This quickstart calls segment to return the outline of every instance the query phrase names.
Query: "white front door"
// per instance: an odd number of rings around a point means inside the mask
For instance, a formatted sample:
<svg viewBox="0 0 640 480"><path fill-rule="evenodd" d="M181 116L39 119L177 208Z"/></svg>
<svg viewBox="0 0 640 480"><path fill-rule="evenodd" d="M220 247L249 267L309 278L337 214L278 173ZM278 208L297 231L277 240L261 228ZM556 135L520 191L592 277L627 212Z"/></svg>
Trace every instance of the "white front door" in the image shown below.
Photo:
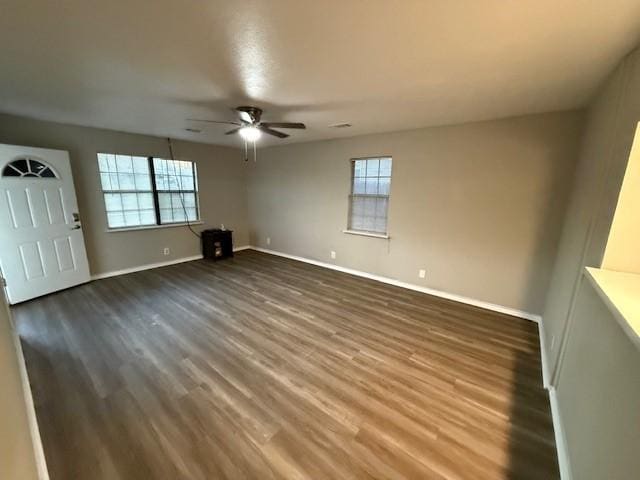
<svg viewBox="0 0 640 480"><path fill-rule="evenodd" d="M13 304L89 281L90 277L68 153L63 151L0 144L0 266L6 285L8 300Z"/></svg>

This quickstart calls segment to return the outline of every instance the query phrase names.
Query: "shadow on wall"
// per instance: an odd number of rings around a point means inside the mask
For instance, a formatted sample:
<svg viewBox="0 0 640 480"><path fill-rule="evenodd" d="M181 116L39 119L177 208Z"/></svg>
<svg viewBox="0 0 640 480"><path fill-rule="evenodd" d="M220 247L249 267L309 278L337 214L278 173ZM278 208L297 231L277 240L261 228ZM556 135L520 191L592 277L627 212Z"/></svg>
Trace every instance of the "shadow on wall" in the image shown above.
<svg viewBox="0 0 640 480"><path fill-rule="evenodd" d="M527 352L521 351L517 353L514 359L515 365L511 396L511 427L509 437L509 465L506 477L511 480L549 480L560 479L548 391L543 387L541 366L539 361L540 353L536 347L535 351Z"/></svg>
<svg viewBox="0 0 640 480"><path fill-rule="evenodd" d="M538 200L540 204L538 216L540 220L536 225L535 231L531 231L531 251L529 256L530 260L521 303L523 310L534 313L542 314L544 308L554 266L559 247L566 215L574 185L574 178L577 168L577 163L581 144L577 142L572 149L567 147L566 151L559 154L574 160L571 162L552 162L553 171L549 173L549 178L556 179L549 183L546 190L539 192ZM531 141L538 144L539 148L544 148L545 139L533 139Z"/></svg>

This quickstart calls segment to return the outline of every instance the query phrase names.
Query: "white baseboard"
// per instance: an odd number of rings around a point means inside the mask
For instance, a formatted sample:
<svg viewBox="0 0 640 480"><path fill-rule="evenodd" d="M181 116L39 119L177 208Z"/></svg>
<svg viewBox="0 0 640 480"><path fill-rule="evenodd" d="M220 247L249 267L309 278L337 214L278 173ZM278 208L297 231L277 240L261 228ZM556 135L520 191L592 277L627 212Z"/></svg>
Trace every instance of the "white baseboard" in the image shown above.
<svg viewBox="0 0 640 480"><path fill-rule="evenodd" d="M49 475L36 415L35 408L23 351L19 337L13 325L13 321L11 321L10 326L12 333L15 349L18 359L19 369L26 409L27 416L37 472L38 480L49 480Z"/></svg>
<svg viewBox="0 0 640 480"><path fill-rule="evenodd" d="M188 257L184 257L163 262L159 262L150 264L142 265L124 269L96 274L91 276L91 280L95 280L127 274L150 269L167 266L190 261L198 260L203 258L202 254Z"/></svg>
<svg viewBox="0 0 640 480"><path fill-rule="evenodd" d="M541 318L539 315L467 297L404 282L394 279L336 265L280 252L259 247L251 246L250 248L257 251L287 258L334 270L354 275L411 290L420 292L489 310L521 318L540 323Z"/></svg>
<svg viewBox="0 0 640 480"><path fill-rule="evenodd" d="M175 259L163 262L158 262L150 264L142 265L124 269L96 274L91 276L91 280L96 280L140 271L172 265L191 261L198 260L203 258L202 254ZM232 251L236 252L252 248L249 244L244 246L234 247Z"/></svg>
<svg viewBox="0 0 640 480"><path fill-rule="evenodd" d="M544 387L548 390L551 388L550 379L550 375L547 356L546 345L546 340L544 328L544 321L541 317L538 323L538 328L540 348L541 362L543 382Z"/></svg>
<svg viewBox="0 0 640 480"><path fill-rule="evenodd" d="M549 387L549 394L554 431L557 454L561 480L572 480L572 476L568 453L567 443L562 423L556 391L554 387Z"/></svg>

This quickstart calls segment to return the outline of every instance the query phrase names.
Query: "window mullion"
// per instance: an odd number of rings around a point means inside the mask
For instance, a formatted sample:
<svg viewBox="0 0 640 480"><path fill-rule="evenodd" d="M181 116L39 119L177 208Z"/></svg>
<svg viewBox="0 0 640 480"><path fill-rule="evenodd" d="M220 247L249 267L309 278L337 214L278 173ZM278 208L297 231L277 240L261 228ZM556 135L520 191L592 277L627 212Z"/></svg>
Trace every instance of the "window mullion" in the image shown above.
<svg viewBox="0 0 640 480"><path fill-rule="evenodd" d="M150 175L151 177L152 192L153 196L154 205L156 220L156 224L159 225L161 224L160 210L159 203L159 198L158 191L156 183L156 178L153 157L148 157Z"/></svg>

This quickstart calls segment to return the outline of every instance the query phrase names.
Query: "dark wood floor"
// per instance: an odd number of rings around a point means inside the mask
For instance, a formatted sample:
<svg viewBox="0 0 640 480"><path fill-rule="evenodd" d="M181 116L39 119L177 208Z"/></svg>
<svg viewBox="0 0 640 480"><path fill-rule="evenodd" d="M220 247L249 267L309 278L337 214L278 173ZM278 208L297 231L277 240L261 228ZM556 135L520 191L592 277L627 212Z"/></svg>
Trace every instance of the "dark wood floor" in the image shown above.
<svg viewBox="0 0 640 480"><path fill-rule="evenodd" d="M16 306L14 313L24 348L51 480L154 479L554 479L558 475L548 398L542 386L537 330L534 323L254 251L244 251L228 262L198 261L101 280Z"/></svg>

